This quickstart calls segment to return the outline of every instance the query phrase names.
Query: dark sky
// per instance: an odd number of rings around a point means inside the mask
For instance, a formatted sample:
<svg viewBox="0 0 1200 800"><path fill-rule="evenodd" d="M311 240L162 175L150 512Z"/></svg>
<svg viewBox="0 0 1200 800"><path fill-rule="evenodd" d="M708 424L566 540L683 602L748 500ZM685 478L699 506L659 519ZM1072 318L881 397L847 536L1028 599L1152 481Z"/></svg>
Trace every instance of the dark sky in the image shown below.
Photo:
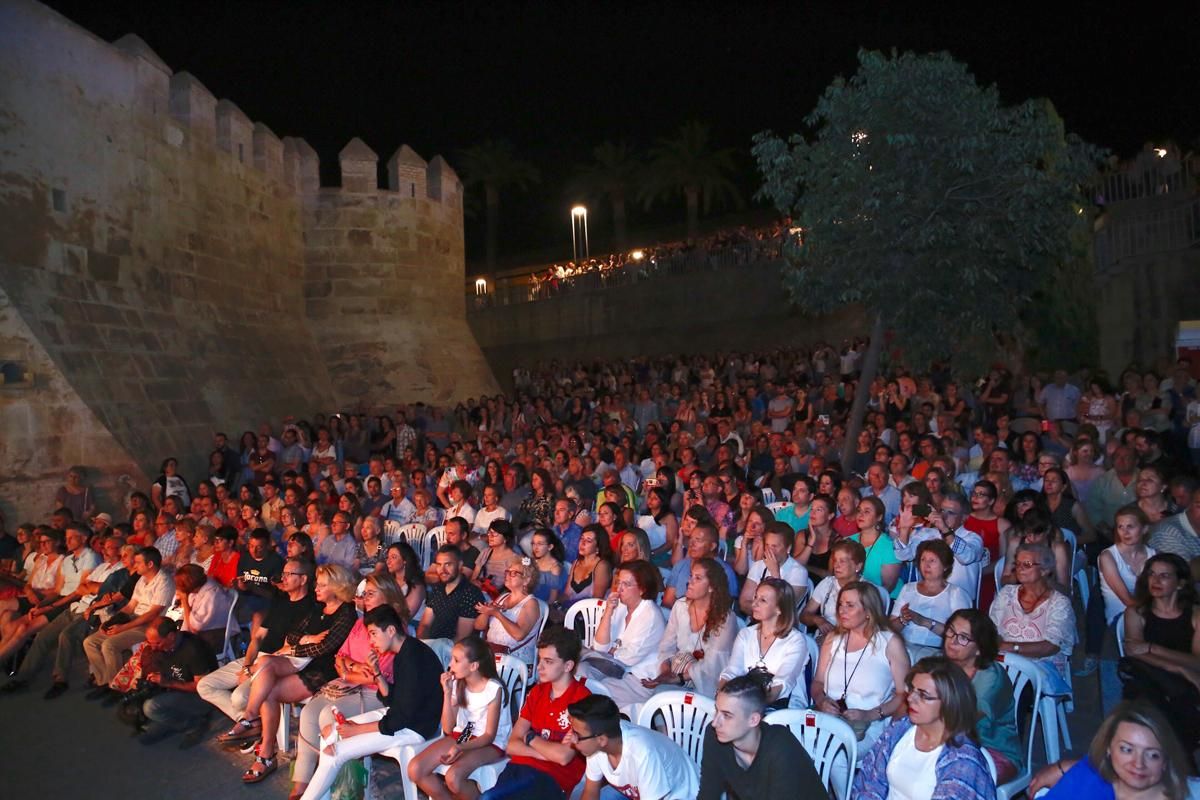
<svg viewBox="0 0 1200 800"><path fill-rule="evenodd" d="M1148 140L1170 137L1187 144L1200 135L1200 61L1196 49L1200 4L1119 4L1042 3L1037 15L999 3L924 4L911 2L746 5L694 3L473 3L325 2L50 0L49 5L108 41L132 31L141 35L172 69L193 72L217 97L227 97L279 135L303 135L329 166L348 139L359 135L385 160L404 142L428 159L441 152L453 163L458 149L488 138L506 138L544 173L541 185L507 203L502 250L541 250L569 240L567 180L599 141L625 139L642 149L693 117L711 123L718 143L746 152L741 183L749 195L756 187L748 154L750 136L764 128L793 133L832 77L854 71L856 48L951 51L984 83L996 83L1008 102L1041 95L1052 99L1070 130L1125 157ZM632 212L633 227L682 217L682 209L666 208L653 215ZM479 252L481 222L467 221L470 256ZM601 238L608 225L597 207L592 224Z"/></svg>

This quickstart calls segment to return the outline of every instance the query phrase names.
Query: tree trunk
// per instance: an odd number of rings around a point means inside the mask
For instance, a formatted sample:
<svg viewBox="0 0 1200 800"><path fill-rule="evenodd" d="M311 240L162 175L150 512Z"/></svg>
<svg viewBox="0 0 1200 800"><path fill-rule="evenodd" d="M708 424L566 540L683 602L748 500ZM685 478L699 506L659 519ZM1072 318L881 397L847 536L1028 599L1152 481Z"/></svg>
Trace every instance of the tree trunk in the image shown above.
<svg viewBox="0 0 1200 800"><path fill-rule="evenodd" d="M698 224L700 191L696 188L689 187L684 189L686 198L687 212L687 241L693 243L698 239Z"/></svg>
<svg viewBox="0 0 1200 800"><path fill-rule="evenodd" d="M486 265L489 273L494 273L497 259L499 218L499 196L498 191L494 186L488 185L485 188L486 214Z"/></svg>
<svg viewBox="0 0 1200 800"><path fill-rule="evenodd" d="M874 323L867 352L863 361L863 367L859 376L855 395L849 417L841 457L843 473L849 478L848 470L851 459L856 452L858 436L863 427L863 421L869 396L870 387L878 372L884 336L883 315L877 314Z"/></svg>
<svg viewBox="0 0 1200 800"><path fill-rule="evenodd" d="M615 241L616 249L623 252L627 245L626 236L626 214L625 199L623 193L613 194L612 199Z"/></svg>

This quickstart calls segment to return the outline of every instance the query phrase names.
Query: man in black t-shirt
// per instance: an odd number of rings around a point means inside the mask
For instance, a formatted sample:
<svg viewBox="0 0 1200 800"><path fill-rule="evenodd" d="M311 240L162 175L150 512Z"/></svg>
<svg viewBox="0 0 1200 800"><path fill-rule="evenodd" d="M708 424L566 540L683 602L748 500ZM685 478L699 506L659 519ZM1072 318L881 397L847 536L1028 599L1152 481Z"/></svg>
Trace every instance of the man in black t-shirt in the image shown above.
<svg viewBox="0 0 1200 800"><path fill-rule="evenodd" d="M316 603L311 592L315 567L309 560L296 558L287 560L284 564L275 598L271 602L262 624L253 632L245 657L231 662L202 679L197 688L200 697L215 706L235 722L241 717L247 701L256 659L260 653L271 653L283 647L286 634L294 630L299 632Z"/></svg>
<svg viewBox="0 0 1200 800"><path fill-rule="evenodd" d="M283 567L283 559L272 549L270 533L264 528L256 528L249 536L246 549L240 553L237 576L234 584L239 593L236 614L239 623L251 625L251 634L260 625L272 600L277 594L274 584L278 583Z"/></svg>
<svg viewBox="0 0 1200 800"><path fill-rule="evenodd" d="M142 712L149 722L141 738L142 744L153 744L179 731L187 731L180 747L195 745L205 736L212 707L197 695L197 684L201 677L217 669L216 658L211 648L200 638L177 629L174 620L161 618L148 627L142 658L142 672L147 682L161 690L142 702Z"/></svg>
<svg viewBox="0 0 1200 800"><path fill-rule="evenodd" d="M418 627L418 638L423 639L443 638L457 641L471 634L478 612L474 609L477 604L485 602L482 592L462 575L460 551L455 545L447 544L438 549L434 563L440 582L428 586L426 598L426 606Z"/></svg>
<svg viewBox="0 0 1200 800"><path fill-rule="evenodd" d="M719 800L724 796L732 800L747 800L751 798L800 797L825 800L828 794L810 757L788 727L763 723L763 717L766 706L766 695L760 683L748 676L740 676L729 681L717 692L715 721L706 729L698 800Z"/></svg>

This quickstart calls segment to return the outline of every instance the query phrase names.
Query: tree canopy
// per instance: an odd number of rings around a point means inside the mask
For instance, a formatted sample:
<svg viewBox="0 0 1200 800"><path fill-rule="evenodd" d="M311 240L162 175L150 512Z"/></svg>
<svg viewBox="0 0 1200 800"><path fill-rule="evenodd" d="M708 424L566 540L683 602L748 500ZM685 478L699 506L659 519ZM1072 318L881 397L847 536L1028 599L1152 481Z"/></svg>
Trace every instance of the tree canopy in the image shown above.
<svg viewBox="0 0 1200 800"><path fill-rule="evenodd" d="M965 66L946 54L916 55L859 51L859 71L849 79L835 79L805 121L812 130L782 138L768 131L756 136L753 152L765 181L761 192L802 229L799 242L790 249L786 284L796 305L816 314L851 304L862 305L880 330L890 330L910 365L948 357L960 367L975 367L994 356L1001 341L1019 345L1040 315L1063 313L1068 294L1054 288L1077 268L1091 222L1091 207L1083 193L1105 153L1066 131L1051 102L1040 98L1005 107L996 88L980 86Z"/></svg>
<svg viewBox="0 0 1200 800"><path fill-rule="evenodd" d="M458 164L467 192L482 187L484 191L484 204L486 216L486 262L489 269L494 269L497 255L501 192L511 189L523 190L540 181L540 174L536 167L517 156L510 142L505 140L495 141L489 140L463 150L458 156Z"/></svg>
<svg viewBox="0 0 1200 800"><path fill-rule="evenodd" d="M733 149L727 148L712 149L710 126L696 121L689 121L682 126L674 137L661 138L650 152L650 164L638 196L648 210L658 200L670 200L682 195L686 203L689 240L697 237L700 212L708 213L713 206L728 202L740 207L742 203L741 196L730 176L736 172Z"/></svg>

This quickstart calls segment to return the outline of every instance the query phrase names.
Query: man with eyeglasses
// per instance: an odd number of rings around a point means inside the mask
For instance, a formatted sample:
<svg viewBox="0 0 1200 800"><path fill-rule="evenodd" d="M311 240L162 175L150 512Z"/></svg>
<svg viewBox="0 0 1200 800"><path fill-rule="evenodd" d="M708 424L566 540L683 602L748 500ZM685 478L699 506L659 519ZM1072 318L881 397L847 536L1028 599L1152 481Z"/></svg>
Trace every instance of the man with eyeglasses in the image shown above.
<svg viewBox="0 0 1200 800"><path fill-rule="evenodd" d="M924 541L940 538L952 549L956 565L947 579L948 583L957 586L978 603L977 588L980 571L986 564L987 552L980 536L964 527L966 516L966 499L955 493L946 495L939 506L931 508L926 525L913 527L905 531L905 525L912 526L912 521L898 516L898 536L893 537L893 548L896 558L902 561L911 561L915 559L918 545Z"/></svg>
<svg viewBox="0 0 1200 800"><path fill-rule="evenodd" d="M339 564L353 571L357 544L352 532L349 515L344 512L338 511L333 516L330 526L330 533L321 538L317 550L317 564L333 563Z"/></svg>
<svg viewBox="0 0 1200 800"><path fill-rule="evenodd" d="M621 719L617 705L607 696L594 694L567 706L571 731L564 736L563 744L573 747L586 761L585 775L586 781L580 800L598 800L605 785L631 800L693 800L698 793L699 779L697 767L677 744L662 734Z"/></svg>
<svg viewBox="0 0 1200 800"><path fill-rule="evenodd" d="M232 661L201 679L197 687L197 693L236 723L246 705L256 661L260 653L272 653L283 647L286 635L291 632L303 632L305 620L317 609L312 593L314 565L306 559L292 558L284 563L278 587L280 591L274 597L263 621L252 633L245 657Z"/></svg>

